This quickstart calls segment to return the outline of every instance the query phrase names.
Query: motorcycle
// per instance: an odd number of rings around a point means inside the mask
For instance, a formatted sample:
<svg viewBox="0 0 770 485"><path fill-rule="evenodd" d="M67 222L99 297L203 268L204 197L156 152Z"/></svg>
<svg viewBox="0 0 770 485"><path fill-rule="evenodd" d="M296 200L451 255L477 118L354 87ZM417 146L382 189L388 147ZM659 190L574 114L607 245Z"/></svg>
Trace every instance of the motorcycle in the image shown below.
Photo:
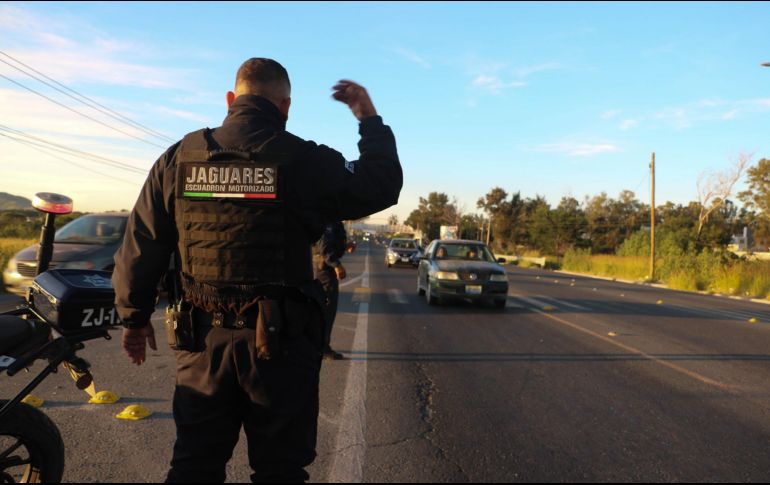
<svg viewBox="0 0 770 485"><path fill-rule="evenodd" d="M33 206L45 214L37 256L37 275L27 293L24 304L15 309L0 314L0 371L12 377L39 360L46 360L49 364L12 399L0 400L0 483L26 483L61 482L64 468L64 445L58 428L48 416L39 410L21 401L61 365L73 376L79 389L86 390L93 382L89 362L77 356L86 341L103 338L110 341L109 330L120 324L114 306L114 291L111 284L111 273L103 271L76 269L49 269L53 251L55 231L54 223L56 216L72 213L72 200L59 194L41 193L34 198Z"/></svg>

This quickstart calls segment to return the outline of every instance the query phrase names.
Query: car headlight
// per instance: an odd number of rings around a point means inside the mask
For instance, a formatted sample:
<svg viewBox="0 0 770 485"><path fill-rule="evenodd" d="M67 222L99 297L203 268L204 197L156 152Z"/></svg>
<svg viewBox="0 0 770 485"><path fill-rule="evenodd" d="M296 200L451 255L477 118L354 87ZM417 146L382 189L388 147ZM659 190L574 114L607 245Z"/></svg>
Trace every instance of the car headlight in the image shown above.
<svg viewBox="0 0 770 485"><path fill-rule="evenodd" d="M443 280L459 280L459 276L457 273L453 272L437 271L435 274L436 279Z"/></svg>
<svg viewBox="0 0 770 485"><path fill-rule="evenodd" d="M7 266L7 270L12 273L18 273L18 269L17 262L15 258L11 258L8 263Z"/></svg>
<svg viewBox="0 0 770 485"><path fill-rule="evenodd" d="M490 281L493 282L507 282L507 275L503 274L492 274L490 277Z"/></svg>
<svg viewBox="0 0 770 485"><path fill-rule="evenodd" d="M95 269L96 265L90 261L74 261L70 262L60 263L57 267L61 269Z"/></svg>

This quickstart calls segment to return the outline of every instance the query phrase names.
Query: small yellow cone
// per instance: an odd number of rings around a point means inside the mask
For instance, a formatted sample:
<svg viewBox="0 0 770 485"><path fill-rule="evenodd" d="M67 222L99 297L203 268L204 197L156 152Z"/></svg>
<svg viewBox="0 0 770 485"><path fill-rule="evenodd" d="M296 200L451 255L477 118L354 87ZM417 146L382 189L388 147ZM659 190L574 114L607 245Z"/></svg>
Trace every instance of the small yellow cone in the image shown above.
<svg viewBox="0 0 770 485"><path fill-rule="evenodd" d="M116 415L116 419L133 420L139 420L144 419L152 415L151 411L145 407L140 405L131 405L126 407L122 412Z"/></svg>
<svg viewBox="0 0 770 485"><path fill-rule="evenodd" d="M614 332L610 332L609 331L608 336L613 337L617 337L618 335L618 334Z"/></svg>
<svg viewBox="0 0 770 485"><path fill-rule="evenodd" d="M43 405L45 401L42 399L32 395L28 395L24 398L23 398L21 402L31 406L35 408L39 408Z"/></svg>
<svg viewBox="0 0 770 485"><path fill-rule="evenodd" d="M88 402L91 404L113 404L119 401L120 397L115 394L108 391L100 391L93 396Z"/></svg>
<svg viewBox="0 0 770 485"><path fill-rule="evenodd" d="M758 323L758 319L756 318L751 318L749 321L749 323L755 324Z"/></svg>
<svg viewBox="0 0 770 485"><path fill-rule="evenodd" d="M656 304L661 305L665 302L662 300L658 300L656 303Z"/></svg>

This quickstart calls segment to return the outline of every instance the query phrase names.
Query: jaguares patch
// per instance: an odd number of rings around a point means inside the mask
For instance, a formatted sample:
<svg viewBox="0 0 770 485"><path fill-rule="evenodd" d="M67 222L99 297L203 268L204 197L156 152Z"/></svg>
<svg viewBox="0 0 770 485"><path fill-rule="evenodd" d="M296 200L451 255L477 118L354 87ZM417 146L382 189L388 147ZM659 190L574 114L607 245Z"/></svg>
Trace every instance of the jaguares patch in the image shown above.
<svg viewBox="0 0 770 485"><path fill-rule="evenodd" d="M195 162L178 164L177 185L178 194L185 198L229 198L278 200L278 167L270 164L230 162L224 163L202 163Z"/></svg>

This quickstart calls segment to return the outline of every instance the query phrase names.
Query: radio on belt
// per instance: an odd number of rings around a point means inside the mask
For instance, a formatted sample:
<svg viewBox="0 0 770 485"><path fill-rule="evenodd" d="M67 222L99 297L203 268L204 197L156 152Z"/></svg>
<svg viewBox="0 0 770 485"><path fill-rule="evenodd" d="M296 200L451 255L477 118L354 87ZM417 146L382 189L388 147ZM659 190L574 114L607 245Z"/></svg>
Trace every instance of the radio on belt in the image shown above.
<svg viewBox="0 0 770 485"><path fill-rule="evenodd" d="M106 271L73 269L53 269L36 276L30 289L30 300L36 313L63 333L69 334L104 327L120 325L114 305L115 295L111 282L111 273Z"/></svg>

